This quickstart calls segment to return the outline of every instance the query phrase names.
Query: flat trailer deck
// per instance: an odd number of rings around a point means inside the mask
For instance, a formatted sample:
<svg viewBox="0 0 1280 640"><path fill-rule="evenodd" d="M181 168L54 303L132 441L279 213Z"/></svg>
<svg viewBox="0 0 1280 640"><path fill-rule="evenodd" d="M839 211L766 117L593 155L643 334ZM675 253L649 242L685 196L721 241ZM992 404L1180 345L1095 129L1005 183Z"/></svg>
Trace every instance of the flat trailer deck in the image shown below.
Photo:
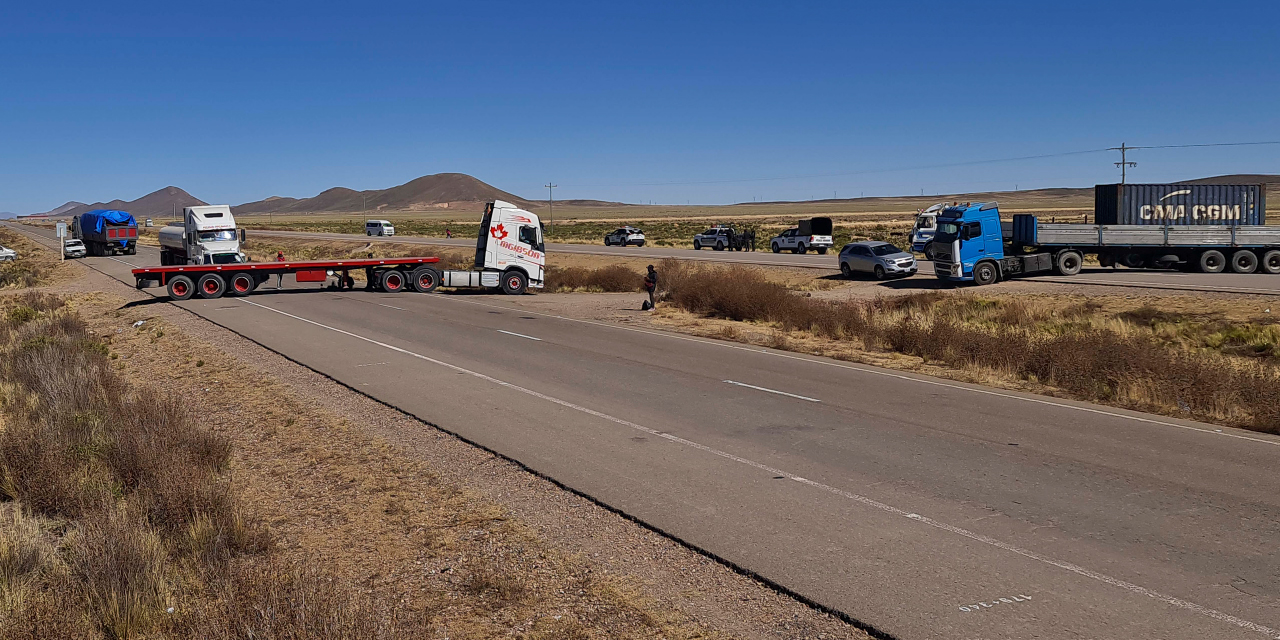
<svg viewBox="0 0 1280 640"><path fill-rule="evenodd" d="M353 288L354 282L348 272L364 269L369 287L395 294L409 288L422 292L431 292L441 283L440 271L431 265L440 262L438 257L410 257L403 258L265 262L147 267L132 270L138 289L159 286L167 287L170 297L176 300L185 300L197 295L209 299L230 295L239 296L248 295L273 275L293 274L298 282L323 282L331 275L337 277L339 288Z"/></svg>

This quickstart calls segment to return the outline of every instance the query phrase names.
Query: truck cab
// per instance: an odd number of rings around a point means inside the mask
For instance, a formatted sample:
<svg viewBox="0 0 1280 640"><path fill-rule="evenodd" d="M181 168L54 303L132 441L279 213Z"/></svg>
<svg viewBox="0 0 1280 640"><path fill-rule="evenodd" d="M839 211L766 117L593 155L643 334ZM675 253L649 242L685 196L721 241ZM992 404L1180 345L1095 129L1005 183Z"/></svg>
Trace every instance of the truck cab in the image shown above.
<svg viewBox="0 0 1280 640"><path fill-rule="evenodd" d="M184 207L183 224L171 224L162 228L158 234L161 247L161 266L173 265L234 264L248 261L241 249L242 236L238 232L234 218L228 205L207 205L203 206Z"/></svg>
<svg viewBox="0 0 1280 640"><path fill-rule="evenodd" d="M997 203L991 202L948 207L940 211L937 218L937 228L933 240L935 256L934 268L938 278L956 281L974 281L974 268L981 262L997 262L1005 258L1000 218Z"/></svg>
<svg viewBox="0 0 1280 640"><path fill-rule="evenodd" d="M500 288L508 294L523 294L527 287L543 288L545 276L545 253L543 231L539 216L503 201L494 201L486 205L477 242L473 271L445 271L441 273L442 285L448 287L477 287Z"/></svg>
<svg viewBox="0 0 1280 640"><path fill-rule="evenodd" d="M939 203L917 212L917 217L909 236L912 251L925 253L927 259L934 260L933 249L929 244L934 238L937 228L937 216L947 206L943 203Z"/></svg>

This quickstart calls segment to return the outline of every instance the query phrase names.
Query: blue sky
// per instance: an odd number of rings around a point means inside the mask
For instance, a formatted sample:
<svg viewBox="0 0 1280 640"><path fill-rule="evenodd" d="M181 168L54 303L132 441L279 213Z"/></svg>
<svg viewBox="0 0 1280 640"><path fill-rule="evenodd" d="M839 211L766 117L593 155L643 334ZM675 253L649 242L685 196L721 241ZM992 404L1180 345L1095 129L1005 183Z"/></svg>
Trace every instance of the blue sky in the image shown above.
<svg viewBox="0 0 1280 640"><path fill-rule="evenodd" d="M131 199L172 183L206 200L236 204L272 195L311 196L328 187L383 188L435 172L464 172L525 197L545 198L545 182L556 181L558 197L684 204L1087 185L1117 180L1113 153L961 166L939 165L1139 144L1175 144L1280 140L1280 3L1107 2L577 3L492 2L329 3L95 3L68 0L52 10L36 3L0 8L0 211L43 211L69 200ZM1224 173L1280 173L1280 145L1135 152L1131 181L1157 182Z"/></svg>

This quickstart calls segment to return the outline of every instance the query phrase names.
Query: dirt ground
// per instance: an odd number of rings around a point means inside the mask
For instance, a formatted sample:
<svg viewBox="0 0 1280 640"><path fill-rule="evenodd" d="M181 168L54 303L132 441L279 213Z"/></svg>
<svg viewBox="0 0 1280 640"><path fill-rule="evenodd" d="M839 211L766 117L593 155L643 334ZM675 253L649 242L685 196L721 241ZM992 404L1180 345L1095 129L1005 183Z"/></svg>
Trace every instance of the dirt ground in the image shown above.
<svg viewBox="0 0 1280 640"><path fill-rule="evenodd" d="M208 410L209 426L235 441L232 481L243 488L253 515L265 521L285 553L323 563L339 576L431 618L433 638L866 638L864 633L502 459L340 385L202 319L72 262L48 290L73 297L73 305L109 343L119 368L133 380L197 398ZM570 299L590 303L607 297L578 296ZM530 296L530 300L552 302L557 296Z"/></svg>

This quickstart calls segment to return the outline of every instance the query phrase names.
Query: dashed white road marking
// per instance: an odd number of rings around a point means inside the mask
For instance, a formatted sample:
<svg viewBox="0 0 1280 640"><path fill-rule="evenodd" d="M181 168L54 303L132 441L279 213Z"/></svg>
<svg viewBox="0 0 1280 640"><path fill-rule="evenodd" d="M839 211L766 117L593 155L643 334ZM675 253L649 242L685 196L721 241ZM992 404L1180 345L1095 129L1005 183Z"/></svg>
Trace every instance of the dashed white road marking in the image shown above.
<svg viewBox="0 0 1280 640"><path fill-rule="evenodd" d="M1213 435L1223 436L1276 446L1280 446L1280 440L1271 440L1235 433L1238 429L1228 431L1185 425L1157 419L1125 414L1093 407L1068 404L1037 397L1021 396L994 390L971 387L942 381L916 377L872 368L830 361L725 342L666 333L569 317L530 310L461 299L455 296L440 296L440 298L455 302L508 310L518 310L524 313L618 330L628 331L670 339L693 342L721 348L740 350L780 358L855 371L917 383L1066 409L1160 426L1171 427Z"/></svg>
<svg viewBox="0 0 1280 640"><path fill-rule="evenodd" d="M376 362L372 363L358 364L355 366L359 367L363 367L374 366L385 365L390 364L387 362Z"/></svg>
<svg viewBox="0 0 1280 640"><path fill-rule="evenodd" d="M403 308L397 307L394 306L381 303L374 303L380 306L381 306L398 310L404 310Z"/></svg>
<svg viewBox="0 0 1280 640"><path fill-rule="evenodd" d="M497 332L519 337L531 340L538 341L542 341L542 339L535 337L505 330L500 330L500 328Z"/></svg>
<svg viewBox="0 0 1280 640"><path fill-rule="evenodd" d="M816 403L822 402L820 400L804 396L781 391L767 388L730 380L725 380L722 382L730 384L770 393L786 396Z"/></svg>
<svg viewBox="0 0 1280 640"><path fill-rule="evenodd" d="M279 314L299 321L406 355L540 399L700 451L758 469L776 477L782 477L884 512L909 519L932 527L1140 595L1146 596L1177 608L1201 614L1212 619L1264 634L1275 640L1280 640L1280 631L1192 602L1168 595L1064 561L981 534L974 532L864 496L815 481L724 451L623 419L434 358L247 300L241 300L246 304Z"/></svg>

